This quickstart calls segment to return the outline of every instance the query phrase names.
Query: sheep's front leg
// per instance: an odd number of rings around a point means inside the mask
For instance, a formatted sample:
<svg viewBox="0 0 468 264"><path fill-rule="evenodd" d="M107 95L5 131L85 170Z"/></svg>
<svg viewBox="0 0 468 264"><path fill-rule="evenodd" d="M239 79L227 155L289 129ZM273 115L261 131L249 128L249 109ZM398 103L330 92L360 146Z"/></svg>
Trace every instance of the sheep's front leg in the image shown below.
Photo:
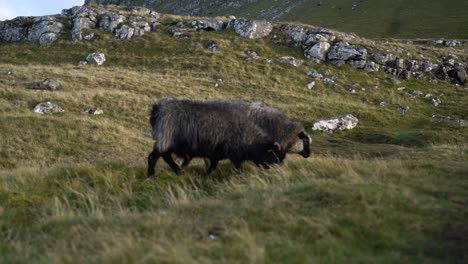
<svg viewBox="0 0 468 264"><path fill-rule="evenodd" d="M184 167L188 166L191 161L191 156L190 158L187 154L184 158L183 163L182 162L181 166Z"/></svg>
<svg viewBox="0 0 468 264"><path fill-rule="evenodd" d="M163 153L162 156L164 160L171 168L177 175L181 175L182 174L182 170L180 168L174 161L172 158L171 153L167 152L165 153Z"/></svg>
<svg viewBox="0 0 468 264"><path fill-rule="evenodd" d="M215 170L216 169L219 162L219 160L215 159L210 159L210 164L207 170L204 174L204 176L207 176L211 174L213 170Z"/></svg>
<svg viewBox="0 0 468 264"><path fill-rule="evenodd" d="M158 160L161 155L159 151L156 147L154 147L152 152L149 154L148 159L148 165L147 176L149 177L153 177L155 173L155 166Z"/></svg>

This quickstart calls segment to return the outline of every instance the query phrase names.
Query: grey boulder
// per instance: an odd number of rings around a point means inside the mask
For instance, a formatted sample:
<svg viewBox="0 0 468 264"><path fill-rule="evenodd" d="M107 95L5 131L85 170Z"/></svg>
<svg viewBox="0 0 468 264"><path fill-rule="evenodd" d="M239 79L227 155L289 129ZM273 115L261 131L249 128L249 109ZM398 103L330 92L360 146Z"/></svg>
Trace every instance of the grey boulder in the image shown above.
<svg viewBox="0 0 468 264"><path fill-rule="evenodd" d="M358 119L351 114L335 117L329 119L323 120L317 122L313 124L312 130L322 131L330 133L343 130L352 129L356 127L358 123Z"/></svg>

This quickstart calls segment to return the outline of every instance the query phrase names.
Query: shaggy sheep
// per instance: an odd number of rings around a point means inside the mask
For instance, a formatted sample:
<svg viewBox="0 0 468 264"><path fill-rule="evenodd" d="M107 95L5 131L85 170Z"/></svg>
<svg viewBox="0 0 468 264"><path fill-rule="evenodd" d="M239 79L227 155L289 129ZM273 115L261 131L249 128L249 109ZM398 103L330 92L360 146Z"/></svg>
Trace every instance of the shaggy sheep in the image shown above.
<svg viewBox="0 0 468 264"><path fill-rule="evenodd" d="M270 136L275 142L279 142L286 153L296 153L306 158L310 156L310 145L312 141L311 137L306 132L304 126L300 123L289 120L286 115L275 108L262 103L255 103L239 100L221 100L217 101L209 101L208 104L223 108L240 110L247 115L250 120L251 120ZM182 166L186 166L189 164L192 157L188 156L185 156Z"/></svg>
<svg viewBox="0 0 468 264"><path fill-rule="evenodd" d="M210 165L205 174L208 175L217 167L219 160L228 159L234 164L237 170L241 170L241 162L249 160L258 165L264 165L282 162L286 154L280 144L274 141L259 127L246 117L243 112L234 108L227 108L220 105L186 100L170 99L164 99L154 105L151 113L150 122L152 129L152 137L156 142L153 149L148 158L148 176L153 176L156 163L161 156L176 174L182 174L181 170L171 157L172 152L181 157L201 157L210 159Z"/></svg>

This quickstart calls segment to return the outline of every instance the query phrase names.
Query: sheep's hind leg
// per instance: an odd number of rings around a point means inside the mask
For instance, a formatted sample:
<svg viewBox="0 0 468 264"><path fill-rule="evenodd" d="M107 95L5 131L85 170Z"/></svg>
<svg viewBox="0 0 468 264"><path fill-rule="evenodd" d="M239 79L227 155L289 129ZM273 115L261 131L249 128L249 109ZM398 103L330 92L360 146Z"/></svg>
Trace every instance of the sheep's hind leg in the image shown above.
<svg viewBox="0 0 468 264"><path fill-rule="evenodd" d="M163 153L162 156L164 160L171 168L177 175L181 175L182 174L182 170L180 168L174 161L172 158L171 153L167 152L165 153Z"/></svg>
<svg viewBox="0 0 468 264"><path fill-rule="evenodd" d="M158 149L155 147L148 157L148 165L147 176L149 177L153 177L155 173L155 166L158 160L161 155Z"/></svg>

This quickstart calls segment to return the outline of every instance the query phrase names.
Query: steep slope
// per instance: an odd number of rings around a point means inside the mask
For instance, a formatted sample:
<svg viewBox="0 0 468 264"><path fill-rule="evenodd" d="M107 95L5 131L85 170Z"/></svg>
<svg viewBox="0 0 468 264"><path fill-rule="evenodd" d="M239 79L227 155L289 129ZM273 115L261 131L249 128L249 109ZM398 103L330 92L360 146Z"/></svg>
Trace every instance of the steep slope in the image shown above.
<svg viewBox="0 0 468 264"><path fill-rule="evenodd" d="M464 39L468 38L468 32L465 26L468 22L465 12L468 8L468 2L462 0L432 1L417 0L408 2L401 0L394 1L378 0L294 0L282 1L248 0L226 1L210 0L190 1L186 0L172 1L146 0L86 0L86 3L115 4L151 7L160 12L170 13L182 15L210 16L223 15L235 15L250 18L299 22L327 27L348 32L354 32L363 36L375 38L459 38Z"/></svg>
<svg viewBox="0 0 468 264"><path fill-rule="evenodd" d="M214 30L218 22L201 18L157 14L146 9L94 8L67 10L61 16L26 20L35 23L19 26L22 37L38 31L29 42L0 42L0 261L10 263L249 263L253 262L310 263L380 262L385 263L463 263L468 251L467 218L468 130L466 126L468 93L465 86L438 79L434 70L406 80L380 71L372 72L354 69L349 62L338 68L328 60L319 63L304 58L303 45L295 41L281 25L275 25L269 36L253 39L241 37L233 28ZM199 100L242 99L268 103L305 124L313 138L311 159L289 155L282 166L264 170L246 163L244 175L238 177L229 162L223 162L210 179L199 178L205 166L201 160L195 160L182 176L176 176L162 160L157 165L157 179L145 179L146 158L152 146L148 118L152 103L169 96ZM465 48L403 43L399 41L375 41L336 31L320 32L333 48L342 40L350 40L353 57L361 57L365 47L368 61L374 61L374 53L394 53L414 67L409 59L428 60L442 64L466 63L468 55ZM360 119L357 128L332 134L311 130L314 121L349 113ZM37 103L50 100L65 109L63 113L42 115L32 112ZM53 36L45 20L63 24L63 30L55 33L56 41L40 46L40 36ZM106 61L102 66L78 64L95 51L106 54ZM36 82L54 78L61 84L56 91L37 90ZM293 66L278 59L284 55L303 60L301 66ZM88 115L83 108L103 108L103 115ZM314 26L301 25L309 36L317 37ZM312 69L325 76L317 78L307 75ZM441 103L435 107L433 97L440 98ZM410 106L403 115L399 106ZM306 87L312 81L317 82L311 90ZM442 65L451 72L455 66ZM222 17L223 26L230 20Z"/></svg>

